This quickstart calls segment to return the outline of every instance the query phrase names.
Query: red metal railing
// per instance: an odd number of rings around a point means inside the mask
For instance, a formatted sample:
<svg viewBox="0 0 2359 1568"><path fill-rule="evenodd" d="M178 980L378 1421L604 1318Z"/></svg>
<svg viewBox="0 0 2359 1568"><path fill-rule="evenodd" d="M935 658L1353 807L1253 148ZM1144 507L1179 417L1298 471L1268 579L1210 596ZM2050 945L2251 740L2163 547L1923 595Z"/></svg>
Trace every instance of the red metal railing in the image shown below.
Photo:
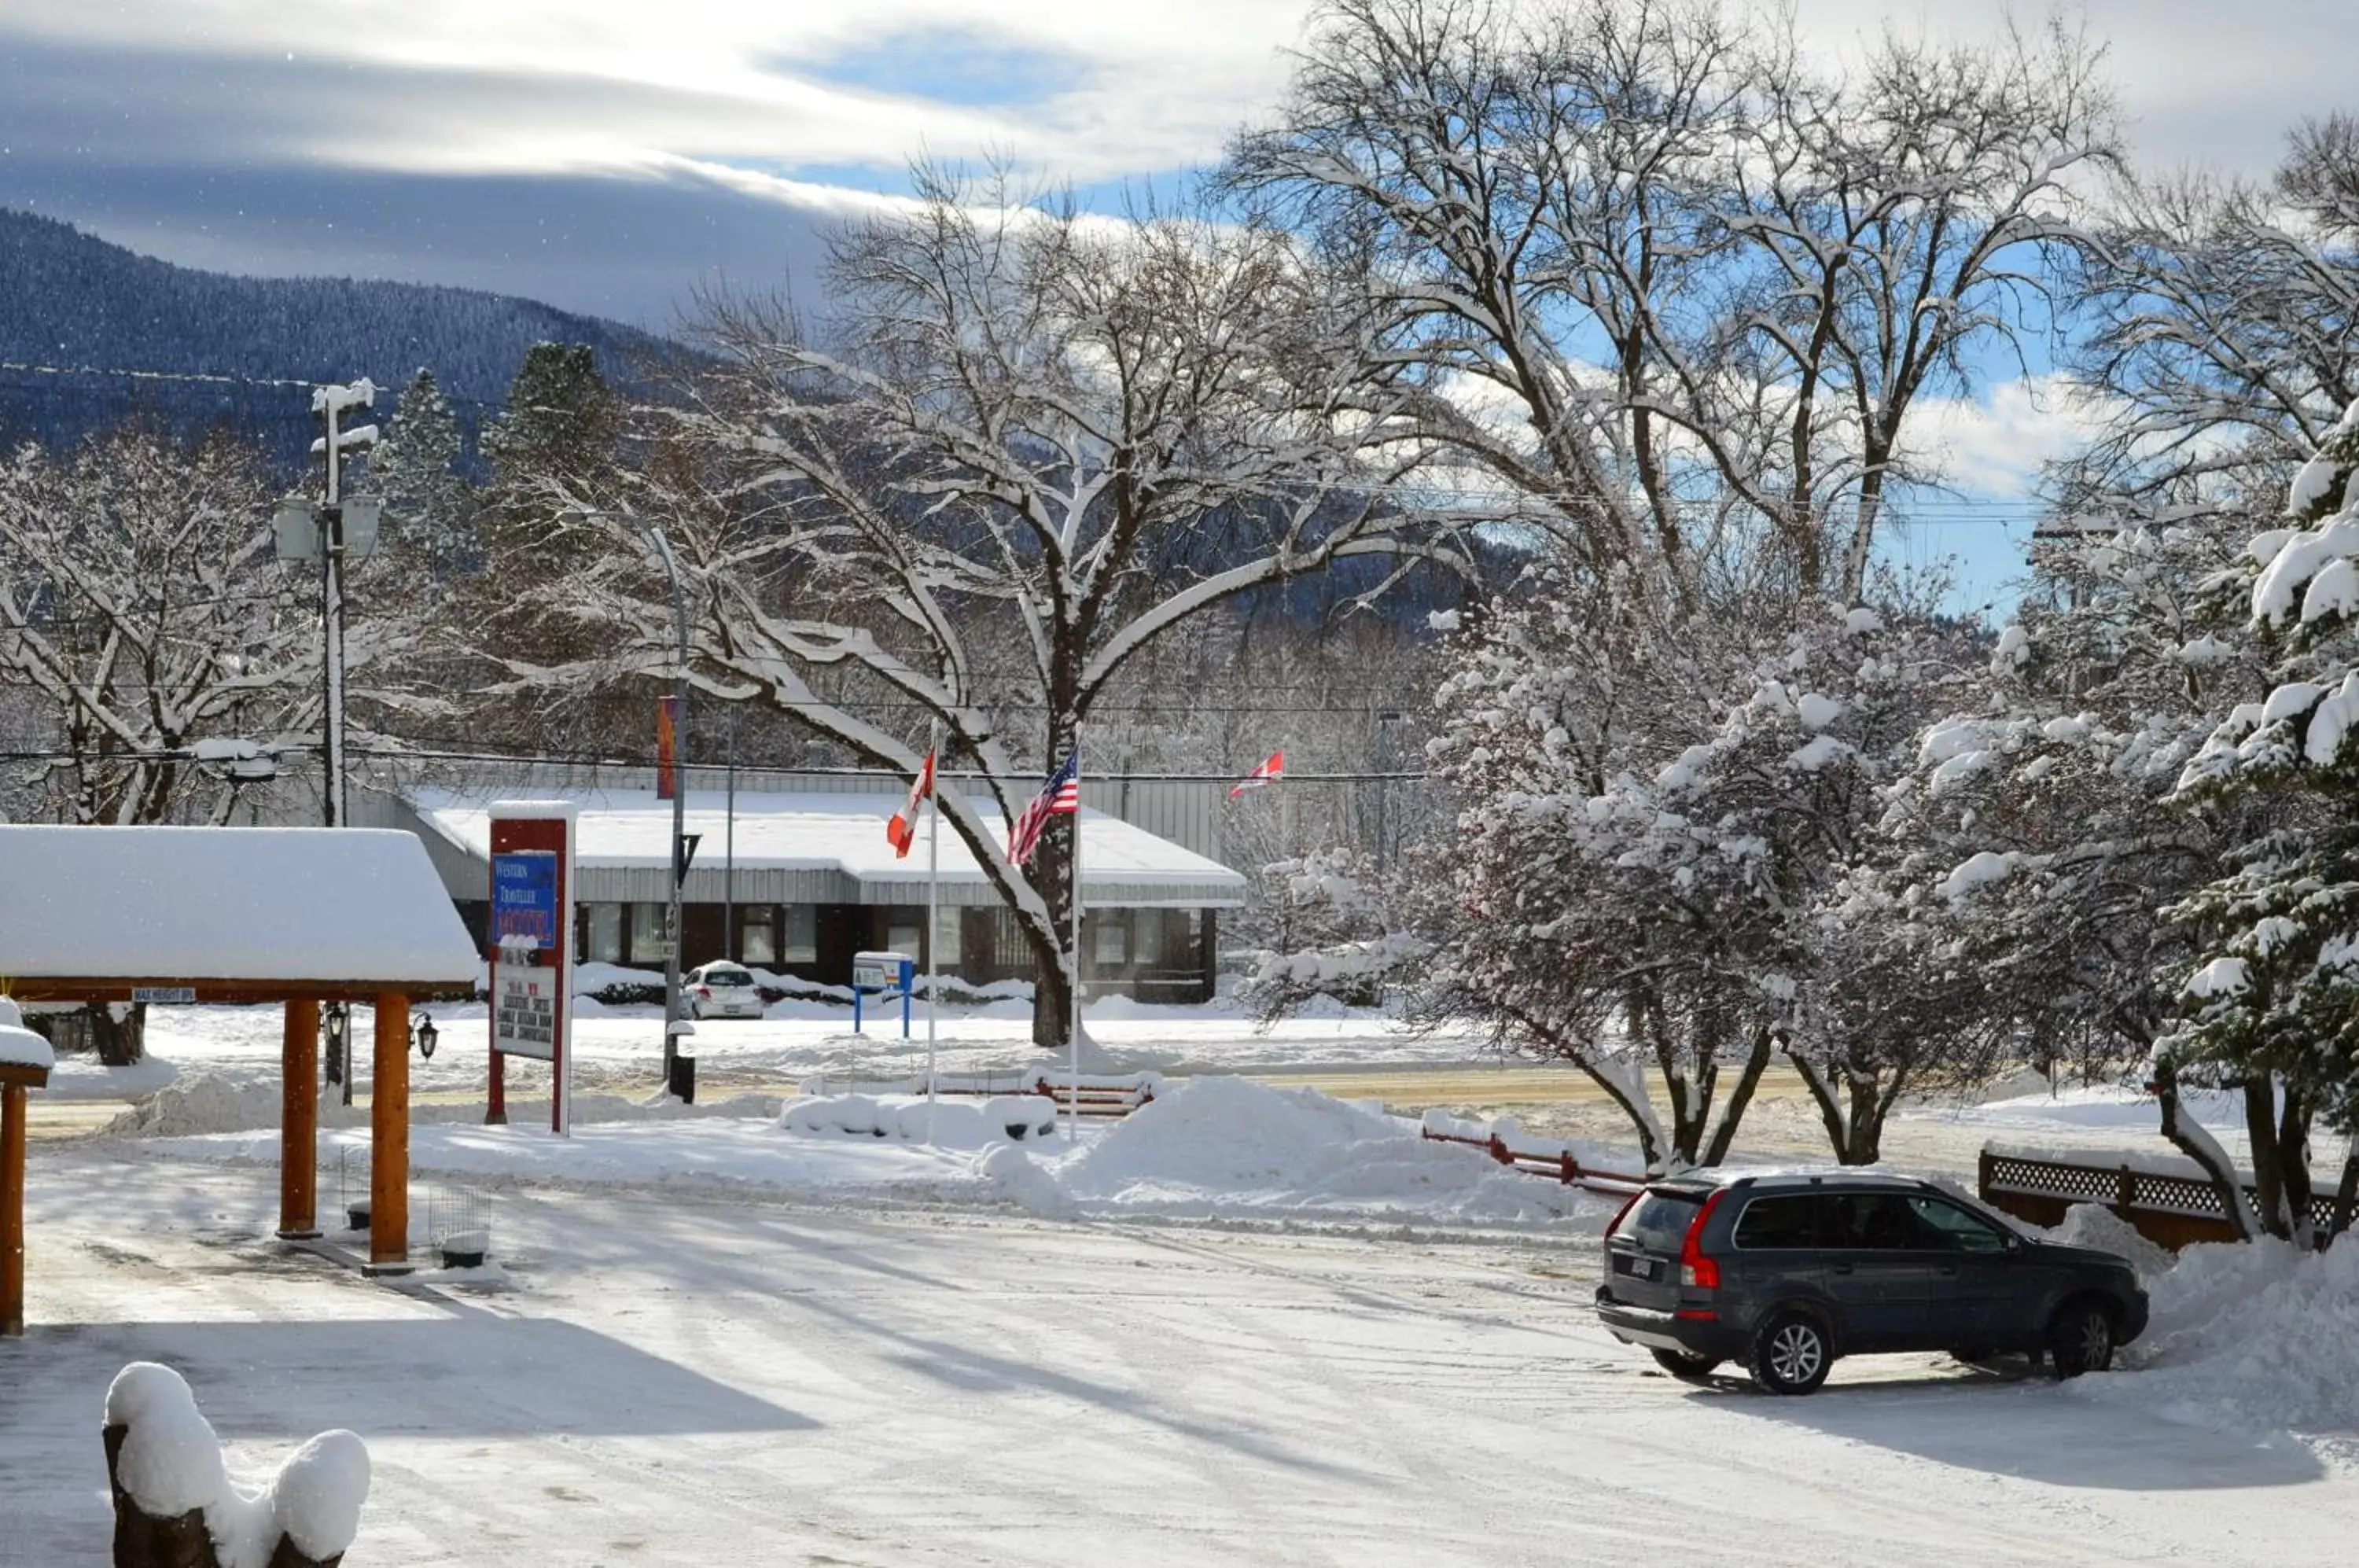
<svg viewBox="0 0 2359 1568"><path fill-rule="evenodd" d="M1427 1126L1421 1135L1428 1140L1456 1144L1483 1149L1500 1164L1532 1174L1551 1178L1568 1185L1580 1185L1593 1191L1625 1193L1645 1185L1646 1177L1582 1166L1568 1148L1548 1152L1515 1149L1496 1131L1484 1137L1439 1132Z"/></svg>

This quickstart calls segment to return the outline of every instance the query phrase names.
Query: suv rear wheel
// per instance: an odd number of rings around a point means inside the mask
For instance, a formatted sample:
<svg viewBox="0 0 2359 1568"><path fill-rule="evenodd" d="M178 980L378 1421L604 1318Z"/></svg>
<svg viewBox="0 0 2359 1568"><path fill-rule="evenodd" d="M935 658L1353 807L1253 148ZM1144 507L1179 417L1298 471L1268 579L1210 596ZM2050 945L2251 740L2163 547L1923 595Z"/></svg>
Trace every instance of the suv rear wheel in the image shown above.
<svg viewBox="0 0 2359 1568"><path fill-rule="evenodd" d="M1672 1376L1685 1381L1701 1381L1721 1365L1721 1358L1693 1355L1664 1348L1651 1348L1650 1353L1660 1367Z"/></svg>
<svg viewBox="0 0 2359 1568"><path fill-rule="evenodd" d="M2109 1369L2114 1351L2114 1329L2111 1315L2101 1306L2089 1301L2068 1302L2052 1319L2048 1334L2049 1361L2053 1377L2063 1379Z"/></svg>
<svg viewBox="0 0 2359 1568"><path fill-rule="evenodd" d="M1775 1394L1801 1395L1812 1392L1824 1382L1833 1358L1824 1327L1804 1313L1788 1312L1772 1316L1756 1334L1748 1355L1749 1368L1756 1384Z"/></svg>

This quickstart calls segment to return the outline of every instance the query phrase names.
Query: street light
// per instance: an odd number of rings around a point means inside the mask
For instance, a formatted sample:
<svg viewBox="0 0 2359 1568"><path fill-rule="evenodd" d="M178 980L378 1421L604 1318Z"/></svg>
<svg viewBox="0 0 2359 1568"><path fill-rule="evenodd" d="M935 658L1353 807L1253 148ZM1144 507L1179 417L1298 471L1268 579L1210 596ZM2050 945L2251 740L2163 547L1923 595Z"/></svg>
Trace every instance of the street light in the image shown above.
<svg viewBox="0 0 2359 1568"><path fill-rule="evenodd" d="M664 1006L663 1071L667 1089L675 1082L678 1036L694 1032L693 1025L679 1019L680 983L681 895L686 871L687 843L684 827L686 745L690 659L684 592L676 555L659 527L633 514L577 507L568 514L582 520L620 520L632 525L651 543L667 573L673 603L676 643L673 740L673 813Z"/></svg>

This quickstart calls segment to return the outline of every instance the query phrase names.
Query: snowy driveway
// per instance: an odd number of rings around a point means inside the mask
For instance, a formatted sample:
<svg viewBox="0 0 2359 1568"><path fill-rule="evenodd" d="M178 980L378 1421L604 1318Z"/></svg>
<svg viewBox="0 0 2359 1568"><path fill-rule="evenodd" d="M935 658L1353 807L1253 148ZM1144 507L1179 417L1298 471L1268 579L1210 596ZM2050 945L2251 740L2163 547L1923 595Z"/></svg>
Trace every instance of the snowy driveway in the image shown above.
<svg viewBox="0 0 2359 1568"><path fill-rule="evenodd" d="M349 1424L369 1438L378 1474L350 1564L1174 1564L1436 1563L2327 1563L2359 1537L2359 1484L2303 1448L2163 1421L2076 1388L1958 1375L1933 1359L1849 1363L1818 1398L1775 1401L1741 1383L1690 1391L1592 1326L1587 1246L1553 1237L1419 1241L749 1203L545 1190L498 1194L493 1223L517 1288L492 1294L369 1285L254 1240L276 1197L270 1173L54 1149L32 1169L30 1337L0 1346L0 1563L64 1568L107 1560L97 1410L109 1377L134 1357L179 1365L248 1474L317 1429Z"/></svg>

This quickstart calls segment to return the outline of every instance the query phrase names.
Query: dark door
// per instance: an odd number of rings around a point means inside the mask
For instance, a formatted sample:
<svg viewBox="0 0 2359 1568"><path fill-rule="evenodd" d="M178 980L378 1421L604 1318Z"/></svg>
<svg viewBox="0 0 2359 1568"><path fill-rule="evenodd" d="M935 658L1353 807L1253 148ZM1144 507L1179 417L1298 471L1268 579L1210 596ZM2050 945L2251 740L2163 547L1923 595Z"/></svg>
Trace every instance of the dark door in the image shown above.
<svg viewBox="0 0 2359 1568"><path fill-rule="evenodd" d="M1937 1254L1931 1316L1945 1336L1942 1348L1993 1348L2016 1345L2028 1333L2027 1308L2017 1305L2022 1292L2007 1236L1990 1220L1946 1199L1925 1194L1906 1199L1924 1246Z"/></svg>
<svg viewBox="0 0 2359 1568"><path fill-rule="evenodd" d="M821 983L848 985L852 981L853 953L876 947L874 938L875 912L869 907L854 905L822 905L818 908L816 921L816 976Z"/></svg>
<svg viewBox="0 0 2359 1568"><path fill-rule="evenodd" d="M1945 1259L1919 1247L1914 1216L1898 1192L1826 1194L1825 1233L1836 1243L1824 1254L1825 1287L1842 1314L1845 1349L1938 1348L1941 1332L1930 1323L1937 1271Z"/></svg>

